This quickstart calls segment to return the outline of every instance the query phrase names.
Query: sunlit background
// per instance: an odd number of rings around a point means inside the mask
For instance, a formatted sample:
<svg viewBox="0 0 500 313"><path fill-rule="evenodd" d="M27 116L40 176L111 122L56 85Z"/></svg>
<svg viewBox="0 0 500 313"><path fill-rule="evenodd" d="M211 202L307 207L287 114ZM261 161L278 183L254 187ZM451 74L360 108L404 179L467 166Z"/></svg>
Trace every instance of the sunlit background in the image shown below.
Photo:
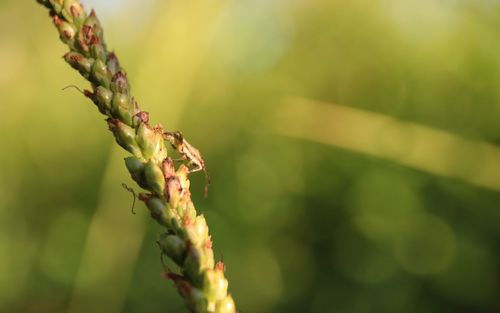
<svg viewBox="0 0 500 313"><path fill-rule="evenodd" d="M116 51L127 71L140 106L167 129L182 130L187 138L202 151L213 180L208 200L203 197L203 175L192 175L192 191L196 207L207 216L217 258L224 258L231 291L242 313L272 312L351 313L392 312L500 312L500 1L490 0L166 0L87 0L84 5L95 8L104 26L108 45ZM44 8L32 1L0 0L0 312L44 313L49 312L187 312L171 283L163 278L156 238L160 232L141 203L131 215L132 196L121 187L122 183L132 184L123 163L124 152L118 148L96 108L74 89L60 90L67 85L89 86L60 58L66 51Z"/></svg>

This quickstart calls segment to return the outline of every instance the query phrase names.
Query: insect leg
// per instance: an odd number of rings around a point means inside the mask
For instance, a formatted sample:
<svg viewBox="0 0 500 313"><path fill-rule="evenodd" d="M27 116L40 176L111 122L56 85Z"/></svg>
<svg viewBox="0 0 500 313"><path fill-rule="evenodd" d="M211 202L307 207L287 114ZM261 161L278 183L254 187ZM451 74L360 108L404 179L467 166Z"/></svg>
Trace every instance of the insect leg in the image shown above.
<svg viewBox="0 0 500 313"><path fill-rule="evenodd" d="M136 214L135 210L134 212L135 204L137 196L134 190L126 185L125 183L122 183L122 187L132 194L133 196L133 202L131 210L132 214Z"/></svg>

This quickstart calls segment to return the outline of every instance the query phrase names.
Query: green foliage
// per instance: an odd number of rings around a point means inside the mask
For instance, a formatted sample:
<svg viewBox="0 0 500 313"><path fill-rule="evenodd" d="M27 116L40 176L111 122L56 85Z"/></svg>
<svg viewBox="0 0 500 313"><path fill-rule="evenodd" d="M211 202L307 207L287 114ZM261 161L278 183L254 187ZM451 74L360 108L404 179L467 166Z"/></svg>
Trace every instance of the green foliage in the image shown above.
<svg viewBox="0 0 500 313"><path fill-rule="evenodd" d="M128 77L141 107L172 130L180 129L202 152L213 181L208 199L203 199L203 175L190 175L192 198L209 223L216 257L229 264L225 274L241 312L498 312L499 235L498 148L500 133L498 118L500 113L499 6L493 1L314 0L310 1L124 1L120 7L111 1L92 1L105 27L107 37L127 67ZM181 226L160 199L150 199L151 210L136 204L136 215L130 214L131 197L120 184L134 185L119 159L131 156L104 131L100 115L75 90L59 91L69 83L84 87L85 81L56 57L65 53L43 11L31 1L0 0L0 83L2 120L0 131L0 312L183 312L185 304L166 281L157 279L162 271L157 250L152 245L164 228L149 221L152 210L173 227ZM289 121L285 115L291 97L304 99L305 106L320 100L323 107L357 109L360 116L375 113L392 120L393 124L353 124L343 115L331 116L305 110ZM292 137L276 132L277 116L283 118L289 127L302 128L345 143L344 147L302 136ZM415 136L408 123L460 139L451 145L436 145L435 138ZM457 175L453 178L403 164L418 150L423 161ZM372 148L373 154L352 150L352 146ZM490 187L482 187L472 182L488 179ZM166 268L177 269L176 263L165 258ZM340 131L324 132L330 126Z"/></svg>

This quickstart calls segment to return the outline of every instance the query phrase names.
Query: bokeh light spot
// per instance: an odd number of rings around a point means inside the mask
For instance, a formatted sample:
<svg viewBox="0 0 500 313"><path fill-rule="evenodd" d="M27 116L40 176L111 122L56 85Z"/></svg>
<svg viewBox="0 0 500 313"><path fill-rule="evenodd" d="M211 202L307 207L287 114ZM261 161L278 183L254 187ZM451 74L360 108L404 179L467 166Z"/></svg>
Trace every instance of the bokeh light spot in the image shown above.
<svg viewBox="0 0 500 313"><path fill-rule="evenodd" d="M373 170L358 178L351 190L349 196L353 214L354 223L359 229L363 233L370 238L380 240L392 240L393 236L398 234L407 227L414 215L418 213L420 209L419 199L415 189L403 176L380 170Z"/></svg>
<svg viewBox="0 0 500 313"><path fill-rule="evenodd" d="M264 312L280 301L284 290L282 274L277 260L271 251L261 247L249 248L248 252L239 261L243 264L244 272L238 274L245 283L245 300L241 299L246 302L240 302L240 305L249 311L256 312Z"/></svg>
<svg viewBox="0 0 500 313"><path fill-rule="evenodd" d="M364 237L349 226L345 225L337 229L335 236L336 240L335 249L332 253L332 257L336 265L341 269L342 273L354 281L362 283L380 283L390 278L396 271L397 265L389 249L378 243L371 241Z"/></svg>
<svg viewBox="0 0 500 313"><path fill-rule="evenodd" d="M84 241L87 228L87 222L84 216L77 210L73 209L69 209L64 211L61 215L55 217L50 228L46 239L44 245L40 260L40 264L41 268L46 275L59 283L70 284L73 280L76 273L80 258L81 250Z"/></svg>
<svg viewBox="0 0 500 313"><path fill-rule="evenodd" d="M399 263L406 271L416 274L430 274L442 271L448 267L455 255L455 237L453 232L449 225L444 221L437 217L422 214L416 218L409 227L396 238L394 245L394 252Z"/></svg>

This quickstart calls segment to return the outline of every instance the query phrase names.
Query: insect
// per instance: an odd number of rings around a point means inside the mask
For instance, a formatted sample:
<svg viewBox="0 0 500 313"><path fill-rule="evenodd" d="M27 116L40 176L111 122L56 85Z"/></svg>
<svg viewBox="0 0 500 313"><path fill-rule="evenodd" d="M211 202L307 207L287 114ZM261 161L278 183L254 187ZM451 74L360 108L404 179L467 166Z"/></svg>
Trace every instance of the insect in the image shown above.
<svg viewBox="0 0 500 313"><path fill-rule="evenodd" d="M175 132L164 132L165 139L169 141L174 149L175 149L182 155L182 159L188 161L188 167L190 167L190 173L201 171L203 171L205 175L206 184L205 185L205 198L208 194L208 188L210 184L210 177L205 165L204 161L199 150L194 147L189 143L185 139L181 131L177 131Z"/></svg>

